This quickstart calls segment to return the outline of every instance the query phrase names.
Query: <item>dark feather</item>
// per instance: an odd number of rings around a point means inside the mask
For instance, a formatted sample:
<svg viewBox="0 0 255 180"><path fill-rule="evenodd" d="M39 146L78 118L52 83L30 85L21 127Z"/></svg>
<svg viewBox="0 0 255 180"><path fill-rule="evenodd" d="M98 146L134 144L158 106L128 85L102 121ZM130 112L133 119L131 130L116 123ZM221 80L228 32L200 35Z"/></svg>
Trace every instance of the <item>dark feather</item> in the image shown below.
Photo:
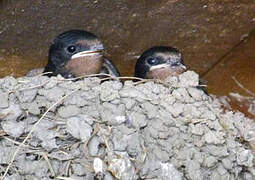
<svg viewBox="0 0 255 180"><path fill-rule="evenodd" d="M120 76L120 74L118 70L114 64L109 60L105 58L104 59L103 66L100 72L101 73L107 74L118 77Z"/></svg>

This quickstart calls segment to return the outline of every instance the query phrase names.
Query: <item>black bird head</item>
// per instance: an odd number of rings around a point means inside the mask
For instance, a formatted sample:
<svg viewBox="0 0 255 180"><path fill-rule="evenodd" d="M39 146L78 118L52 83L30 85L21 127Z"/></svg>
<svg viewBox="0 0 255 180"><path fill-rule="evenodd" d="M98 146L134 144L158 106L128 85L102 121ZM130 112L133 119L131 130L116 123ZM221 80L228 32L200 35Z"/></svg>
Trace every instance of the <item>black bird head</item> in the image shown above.
<svg viewBox="0 0 255 180"><path fill-rule="evenodd" d="M186 70L186 66L184 64L182 55L176 48L164 46L155 46L145 51L139 58L136 64L135 69L135 77L151 79L158 79L163 80L167 78L169 76L174 76L178 75L182 73Z"/></svg>
<svg viewBox="0 0 255 180"><path fill-rule="evenodd" d="M52 45L50 46L48 63L45 68L44 72L52 72L52 74L49 74L50 76L60 74L64 77L67 78L80 76L99 73L100 69L102 68L103 58L102 54L104 49L102 42L93 34L89 32L81 30L71 30L63 33L57 36L54 40Z"/></svg>

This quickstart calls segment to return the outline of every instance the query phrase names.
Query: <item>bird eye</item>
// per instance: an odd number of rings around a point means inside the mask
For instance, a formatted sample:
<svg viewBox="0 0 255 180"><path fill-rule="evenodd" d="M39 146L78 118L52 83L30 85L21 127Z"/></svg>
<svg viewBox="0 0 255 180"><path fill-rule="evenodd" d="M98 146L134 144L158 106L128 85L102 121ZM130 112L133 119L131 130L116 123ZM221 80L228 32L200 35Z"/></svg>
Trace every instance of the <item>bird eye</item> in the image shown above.
<svg viewBox="0 0 255 180"><path fill-rule="evenodd" d="M76 47L74 45L70 45L72 46L67 47L67 51L72 54L73 53L76 51Z"/></svg>
<svg viewBox="0 0 255 180"><path fill-rule="evenodd" d="M147 60L148 64L153 65L159 64L158 63L158 59L154 58L148 58Z"/></svg>

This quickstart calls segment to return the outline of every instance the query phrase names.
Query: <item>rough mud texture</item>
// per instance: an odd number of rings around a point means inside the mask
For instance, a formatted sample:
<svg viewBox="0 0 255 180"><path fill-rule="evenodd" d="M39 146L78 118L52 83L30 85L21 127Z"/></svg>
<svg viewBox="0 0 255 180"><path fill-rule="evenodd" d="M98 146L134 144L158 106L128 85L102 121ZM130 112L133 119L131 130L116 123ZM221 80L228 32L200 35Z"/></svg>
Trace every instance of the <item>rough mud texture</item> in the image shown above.
<svg viewBox="0 0 255 180"><path fill-rule="evenodd" d="M198 75L191 71L187 71L178 78L169 78L167 84L148 82L137 84L127 80L124 84L118 81L106 81L101 83L99 78L88 78L74 82L58 77L49 78L44 76L15 78L9 77L0 80L0 125L0 173L3 175L15 151L20 148L7 174L5 179L47 179L69 177L73 179L169 179L175 180L188 179L200 180L207 179L217 180L222 179L255 179L254 154L250 147L254 144L254 132L251 128L254 124L240 113L223 112L219 101L208 96L193 86L198 85ZM21 143L29 134L29 139L22 145Z"/></svg>

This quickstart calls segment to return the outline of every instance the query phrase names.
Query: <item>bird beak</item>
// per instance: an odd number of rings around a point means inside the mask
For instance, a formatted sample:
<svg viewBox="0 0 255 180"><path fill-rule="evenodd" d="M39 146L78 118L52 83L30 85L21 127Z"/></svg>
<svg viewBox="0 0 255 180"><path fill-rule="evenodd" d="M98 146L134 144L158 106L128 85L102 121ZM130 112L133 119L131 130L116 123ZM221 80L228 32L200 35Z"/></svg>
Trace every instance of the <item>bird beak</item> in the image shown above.
<svg viewBox="0 0 255 180"><path fill-rule="evenodd" d="M181 64L178 66L185 70L187 70L187 67L185 65Z"/></svg>
<svg viewBox="0 0 255 180"><path fill-rule="evenodd" d="M163 64L155 65L150 67L150 72L152 70L164 68L169 68L170 66L170 64L165 63Z"/></svg>
<svg viewBox="0 0 255 180"><path fill-rule="evenodd" d="M176 68L174 67L179 68L180 68L184 70L188 69L187 68L186 66L181 63L177 63L173 65L168 63L163 63L165 64L154 65L156 66L151 66L150 70L158 69L163 68Z"/></svg>
<svg viewBox="0 0 255 180"><path fill-rule="evenodd" d="M93 47L92 49L84 51L74 54L71 58L72 59L83 57L89 56L100 55L104 52L104 50L103 46L96 46L98 47Z"/></svg>
<svg viewBox="0 0 255 180"><path fill-rule="evenodd" d="M168 63L166 64L170 64L168 65L172 68L179 68L185 71L186 69L187 71L187 67L180 61L176 61L174 62L170 60L166 62Z"/></svg>

